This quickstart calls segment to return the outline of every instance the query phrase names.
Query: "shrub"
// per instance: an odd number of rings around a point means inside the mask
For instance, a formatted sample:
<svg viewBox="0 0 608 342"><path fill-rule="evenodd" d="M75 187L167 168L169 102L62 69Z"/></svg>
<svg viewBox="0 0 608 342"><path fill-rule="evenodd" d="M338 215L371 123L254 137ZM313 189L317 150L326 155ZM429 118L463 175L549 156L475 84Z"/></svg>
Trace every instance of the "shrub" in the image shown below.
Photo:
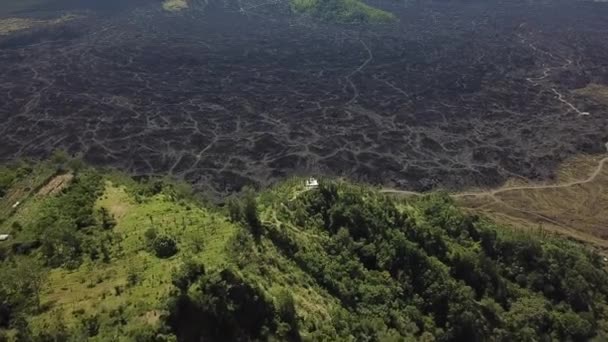
<svg viewBox="0 0 608 342"><path fill-rule="evenodd" d="M83 330L85 334L89 337L93 337L97 335L98 335L100 326L99 317L97 316L92 316L84 318L81 321Z"/></svg>
<svg viewBox="0 0 608 342"><path fill-rule="evenodd" d="M101 223L102 228L107 230L112 228L116 225L116 221L114 216L110 214L108 210L104 207L101 207L98 211Z"/></svg>
<svg viewBox="0 0 608 342"><path fill-rule="evenodd" d="M238 223L242 221L243 220L243 216L242 207L240 201L237 200L233 198L231 198L230 200L229 198L227 205L230 221L234 223Z"/></svg>
<svg viewBox="0 0 608 342"><path fill-rule="evenodd" d="M257 207L257 203L254 192L252 190L246 189L243 201L243 215L247 226L254 238L258 239L262 234L262 224L260 220Z"/></svg>
<svg viewBox="0 0 608 342"><path fill-rule="evenodd" d="M154 241L158 235L158 233L156 229L152 227L150 228L149 228L145 231L144 235L146 242L147 245L151 246Z"/></svg>
<svg viewBox="0 0 608 342"><path fill-rule="evenodd" d="M181 266L172 276L172 284L176 287L183 293L187 292L189 286L201 276L205 274L205 270L204 265L196 262L192 260L186 260Z"/></svg>
<svg viewBox="0 0 608 342"><path fill-rule="evenodd" d="M127 277L127 286L129 287L137 285L139 283L140 279L136 269L132 268L130 269L129 269Z"/></svg>
<svg viewBox="0 0 608 342"><path fill-rule="evenodd" d="M171 237L167 235L158 235L154 240L152 246L154 252L157 257L162 258L168 258L174 255L178 252L177 242Z"/></svg>
<svg viewBox="0 0 608 342"><path fill-rule="evenodd" d="M177 336L178 341L236 341L269 340L268 335L277 329L275 319L276 311L273 304L259 287L242 278L235 272L229 269L224 270L202 276L198 281L195 293L191 295L179 295L171 300L169 307L168 325Z"/></svg>

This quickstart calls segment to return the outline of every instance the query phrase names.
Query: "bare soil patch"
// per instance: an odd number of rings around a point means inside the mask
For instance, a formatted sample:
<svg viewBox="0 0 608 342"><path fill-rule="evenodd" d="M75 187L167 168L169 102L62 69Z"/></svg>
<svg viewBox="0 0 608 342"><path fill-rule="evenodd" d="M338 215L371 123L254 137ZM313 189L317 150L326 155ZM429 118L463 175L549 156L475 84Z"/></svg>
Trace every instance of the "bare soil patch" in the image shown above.
<svg viewBox="0 0 608 342"><path fill-rule="evenodd" d="M558 172L563 183L557 183L537 186L533 185L511 189L507 188L490 191L484 194L456 197L459 203L470 211L486 215L499 222L526 229L540 229L561 234L577 240L592 244L608 251L608 178L608 165L601 163L602 158L586 156L577 158L565 164Z"/></svg>
<svg viewBox="0 0 608 342"><path fill-rule="evenodd" d="M58 194L58 193L69 185L74 176L72 173L58 175L53 178L45 185L38 191L37 196L46 196Z"/></svg>

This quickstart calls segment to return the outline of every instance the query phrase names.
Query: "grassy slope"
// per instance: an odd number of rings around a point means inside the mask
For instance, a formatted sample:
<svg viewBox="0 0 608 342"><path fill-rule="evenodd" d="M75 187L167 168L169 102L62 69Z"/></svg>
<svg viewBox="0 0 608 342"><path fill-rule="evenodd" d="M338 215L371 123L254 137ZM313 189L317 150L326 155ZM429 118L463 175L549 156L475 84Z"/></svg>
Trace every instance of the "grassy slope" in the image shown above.
<svg viewBox="0 0 608 342"><path fill-rule="evenodd" d="M292 224L294 215L288 204L306 191L303 179L292 179L262 193L259 199L262 220L269 231L257 246L251 245L254 257L247 260L241 260L241 270L273 295L284 289L290 291L294 296L301 325L300 332L304 339L316 340L315 331L326 322L336 318L339 312L350 311L335 295L330 293L313 278L310 273L304 270L282 251L277 248L277 241L270 238L272 229L280 230L294 241L298 241L299 245L318 250L319 255L328 253L325 249L332 237L323 227L299 226ZM401 212L406 213L414 226L424 226L429 224L428 217L422 212L422 208L417 197L399 202L397 206ZM507 224L504 229L498 230L499 234L527 236L531 239L547 239L547 241L559 241L543 232L532 230L522 233L519 225L513 225L516 229L511 230ZM450 246L454 251L463 249L463 245L451 241ZM488 215L500 223L511 223L493 215ZM563 177L578 179L578 175L564 173ZM377 201L381 198L373 195L366 201ZM374 194L375 190L363 186L362 194L369 190ZM562 199L558 205L565 205L569 200ZM389 275L385 273L386 279L390 279ZM542 201L539 206L546 204Z"/></svg>
<svg viewBox="0 0 608 342"><path fill-rule="evenodd" d="M293 295L299 315L304 323L301 332L304 338L307 331L324 321L332 319L332 311L342 306L339 300L331 295L316 282L309 274L304 271L290 259L285 257L282 253L268 237L262 237L261 247L256 249L256 259L252 259L245 262L244 272L252 275L255 280L274 296L282 290L287 290ZM293 225L281 219L280 213L288 208L284 205L306 191L303 179L293 178L262 193L259 199L260 209L260 217L267 227L274 227L282 230L290 236L309 246L315 246L319 248L329 240L329 235L324 231L309 231ZM259 267L260 262L265 266L261 275Z"/></svg>
<svg viewBox="0 0 608 342"><path fill-rule="evenodd" d="M111 177L113 181L107 180L104 195L97 200L96 207L105 207L116 217L117 225L113 228L120 241L112 246L112 259L110 263L87 260L75 270L57 268L50 270L41 298L42 306L50 309L30 319L32 331L42 330L50 322L56 323L59 316L67 326L77 326L81 318L97 315L102 323L97 340L105 340L117 332L114 326L103 325L112 321L117 310L122 310L128 324L120 329L127 332L143 324L156 324L171 287L171 271L178 266L186 256L202 261L209 268L218 267L227 262L226 245L236 229L219 213L186 200L176 200L164 194L155 195L138 203L120 182L127 178ZM168 259L159 259L144 250L144 233L153 223L160 233L166 233L177 237L180 253ZM40 196L20 196L23 203L13 215L0 226L1 231L8 231L15 220L23 225L36 216L37 210L47 198ZM48 179L54 170L44 165L40 170L16 185L11 193L27 193L25 184L43 184L40 179ZM25 231L15 234L13 241L28 240L30 232ZM128 284L128 275L136 275L138 280L133 286ZM14 196L1 199L3 207L13 202ZM121 340L129 340L126 334L120 333Z"/></svg>
<svg viewBox="0 0 608 342"><path fill-rule="evenodd" d="M76 269L55 268L50 270L41 298L42 306L49 309L30 318L30 328L34 331L44 331L45 327L56 325L58 320L71 328L78 328L82 318L97 316L101 322L100 333L93 339L101 341L116 336L125 341L131 340L129 333L144 325L158 323L171 289L171 275L185 257L203 262L207 269L220 268L233 264L239 268L241 273L258 284L273 298L286 288L293 294L301 320L307 324L303 326L303 333L316 324L331 319L331 312L340 306L339 301L317 285L310 275L303 271L292 261L284 257L269 238L263 238L258 246L250 245L256 251L245 259L239 259L239 254L229 254L227 246L237 231L237 227L227 221L223 213L183 200L176 200L164 194L159 194L139 201L128 191L131 181L120 175L106 176L106 185L104 193L97 201L97 208L105 207L115 218L118 224L113 228L120 241L112 247L112 259L110 263L87 260ZM282 204L294 198L305 190L301 179L294 179L263 193L260 199L261 219L266 223L273 223L289 230L293 237L319 245L329 238L325 232L310 233L291 225L281 225L276 213L282 209ZM144 233L153 223L161 233L167 233L177 237L180 250L176 256L168 259L160 259L152 255L144 249ZM28 197L24 195L19 198L24 202L0 227L6 231L16 220L25 226L36 217L37 210L45 203L46 197L36 196L35 192ZM35 183L37 189L53 179L54 169L46 165L41 167L33 175L18 183L11 191L22 193L25 184ZM122 311L120 316L126 318L127 324L117 329L112 324L117 318L117 311ZM27 241L31 236L25 230L13 237L18 241ZM136 284L129 285L128 276L136 273L138 280ZM7 197L2 199L1 205L7 205Z"/></svg>
<svg viewBox="0 0 608 342"><path fill-rule="evenodd" d="M604 167L599 175L592 182L560 188L515 190L503 192L497 195L498 202L487 197L471 196L459 198L460 205L474 212L485 215L502 224L530 230L542 228L577 240L592 244L606 251L608 250L605 228L608 224L608 214L605 209L608 205L608 195L605 190L608 186L608 168ZM587 156L581 156L564 164L557 173L555 184L561 184L586 179L597 167L599 159L606 157L602 155L597 157ZM518 181L517 186L525 185Z"/></svg>
<svg viewBox="0 0 608 342"><path fill-rule="evenodd" d="M6 194L0 201L0 220L8 219L16 210L12 207L16 202L20 202L23 205L27 200L36 201L37 199L34 195L42 186L48 182L51 177L55 174L55 169L46 163L41 163L34 166L29 174L25 178L16 180L16 181Z"/></svg>
<svg viewBox="0 0 608 342"><path fill-rule="evenodd" d="M112 248L112 259L110 263L86 261L75 270L60 268L52 269L42 295L42 304L49 309L29 319L34 331L44 330L46 324L53 324L60 316L67 326L78 327L83 317L98 316L101 323L100 334L94 338L101 341L116 336L121 340L130 340L129 332L142 326L157 324L171 289L171 272L187 257L202 261L208 269L230 265L236 267L242 275L258 284L273 298L284 289L293 294L301 324L300 331L305 338L325 321L331 321L337 310L343 310L341 302L279 249L268 233L257 244L251 241L246 246L252 253L231 253L228 248L239 229L228 221L224 213L203 206L190 200L178 199L163 193L149 197L137 198L130 191L133 181L121 175L109 174L105 177L105 192L97 201L96 206L108 209L118 222L113 231L121 238ZM319 249L319 253L324 253L323 248L330 239L329 233L320 227L297 227L289 217L293 217L288 204L306 191L302 179L291 179L261 193L258 202L261 220L269 229L279 231L304 245ZM45 197L33 196L36 192L28 189L41 188L56 171L47 165L40 166L27 178L18 182L9 193L20 193L23 204L0 227L4 231L10 230L13 221L18 221L25 226L45 201ZM144 250L144 233L153 224L159 231L177 236L180 252L170 259L159 259ZM416 222L425 219L417 206L405 201L398 207ZM117 328L113 323L119 310L127 323ZM482 212L500 220L500 210L493 208ZM578 179L580 175L564 171L563 176L567 180ZM553 205L546 202L557 194L549 193L538 205ZM2 198L0 204L6 207L15 197ZM15 235L16 240L27 237L27 231ZM132 286L128 284L130 274L138 279ZM582 196L591 190L582 189Z"/></svg>
<svg viewBox="0 0 608 342"><path fill-rule="evenodd" d="M56 167L51 162L47 161L31 165L31 172L24 177L17 179L4 197L0 198L0 234L11 234L11 241L16 243L29 241L35 238L29 230L22 230L21 226L26 226L38 217L39 208L44 204L45 198L37 194L41 188L56 176L58 172Z"/></svg>

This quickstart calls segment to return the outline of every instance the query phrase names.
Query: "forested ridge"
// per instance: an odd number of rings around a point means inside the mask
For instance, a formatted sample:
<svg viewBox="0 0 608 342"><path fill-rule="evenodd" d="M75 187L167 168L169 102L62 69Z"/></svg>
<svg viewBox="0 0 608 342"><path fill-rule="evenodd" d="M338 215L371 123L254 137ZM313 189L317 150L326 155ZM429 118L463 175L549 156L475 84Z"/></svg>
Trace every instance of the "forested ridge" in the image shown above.
<svg viewBox="0 0 608 342"><path fill-rule="evenodd" d="M0 340L15 341L246 341L250 340L305 341L439 341L604 340L608 329L608 274L602 257L586 246L543 232L526 232L496 225L484 218L466 214L446 195L439 193L412 199L397 199L380 193L374 188L331 179L321 180L318 188L306 188L302 179L294 178L259 192L248 188L219 206L206 201L182 183L156 178L133 178L111 170L97 170L59 154L44 163L23 162L0 169L0 232L12 235L0 244ZM50 190L48 184L60 184Z"/></svg>

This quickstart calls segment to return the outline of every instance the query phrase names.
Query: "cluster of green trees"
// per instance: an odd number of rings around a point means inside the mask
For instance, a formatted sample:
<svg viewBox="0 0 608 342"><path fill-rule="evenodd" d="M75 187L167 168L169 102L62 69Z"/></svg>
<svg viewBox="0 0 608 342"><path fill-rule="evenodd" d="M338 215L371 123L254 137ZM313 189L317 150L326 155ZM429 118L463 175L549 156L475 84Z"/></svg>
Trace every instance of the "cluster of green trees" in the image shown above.
<svg viewBox="0 0 608 342"><path fill-rule="evenodd" d="M247 274L251 269L236 270L227 269L206 274L202 271L181 273L197 276L183 276L175 282L180 290L171 303L168 325L180 341L222 340L305 340L417 341L448 340L452 341L586 340L605 337L608 330L608 274L601 257L577 244L540 233L527 233L498 228L481 218L462 213L448 196L438 194L402 203L368 189L337 182L323 182L320 186L278 206L280 220L275 223L266 223L262 230L244 229L253 243L262 245L267 238L288 258L314 279L316 285L337 299L340 305L331 309L331 320L309 322L298 315L292 296L288 294L272 300ZM229 205L229 212L235 221L249 227L242 209L251 196L246 195L243 200ZM238 245L236 254L251 253L244 242ZM305 234L312 234L320 239L301 238ZM265 247L259 247L256 253L264 252ZM302 230L287 229L287 225ZM269 265L259 265L261 271Z"/></svg>
<svg viewBox="0 0 608 342"><path fill-rule="evenodd" d="M160 258L168 258L174 255L178 252L178 247L177 243L174 238L168 235L164 234L158 234L157 230L152 227L145 231L146 246L149 251L153 253Z"/></svg>
<svg viewBox="0 0 608 342"><path fill-rule="evenodd" d="M84 169L75 174L70 185L57 195L46 198L23 224L15 220L12 225L16 237L0 245L1 266L0 273L3 280L0 286L0 328L14 328L21 332L24 339L27 334L27 316L40 311L39 292L44 284L43 280L50 268L61 267L74 268L80 265L84 257L109 263L111 259L110 251L115 238L111 231L116 222L106 209L95 210L95 201L101 195L103 183L101 174L95 170Z"/></svg>
<svg viewBox="0 0 608 342"><path fill-rule="evenodd" d="M204 266L189 262L185 264L183 268L175 274L173 283L181 291L169 302L169 314L167 318L168 325L179 341L239 341L276 339L281 340L299 340L299 335L297 331L297 318L293 299L288 292L281 293L276 303L261 289L254 282L245 279L236 271L230 268L205 273ZM189 287L194 290L188 291Z"/></svg>
<svg viewBox="0 0 608 342"><path fill-rule="evenodd" d="M299 223L309 230L320 229L330 234L329 244L321 245L302 244L294 235L275 240L285 253L329 292L340 300L344 309L336 315L341 318L318 328L319 339L340 339L354 336L358 340L375 340L406 337L417 339L434 337L443 340L526 340L531 339L586 340L608 330L608 275L600 257L579 245L553 238L499 229L477 217L468 215L459 210L448 196L434 195L403 205L372 191L340 183L325 182L316 190L305 193L289 204L283 216L294 224Z"/></svg>
<svg viewBox="0 0 608 342"><path fill-rule="evenodd" d="M247 228L254 238L259 239L263 232L263 228L259 216L255 192L250 188L245 188L240 198L231 198L227 203L229 219L234 223L242 225Z"/></svg>
<svg viewBox="0 0 608 342"><path fill-rule="evenodd" d="M9 165L1 166L0 169L0 198L4 197L9 188L18 180L24 177L32 172L32 167L26 163L20 163L22 162Z"/></svg>
<svg viewBox="0 0 608 342"><path fill-rule="evenodd" d="M40 309L40 292L43 286L46 274L41 263L37 259L20 258L7 261L0 268L0 276L2 280L0 283L0 327L8 327L12 325L18 327L23 325L24 316L36 310Z"/></svg>
<svg viewBox="0 0 608 342"><path fill-rule="evenodd" d="M110 261L109 247L111 246L113 236L110 232L116 222L104 208L96 212L94 207L96 199L100 196L103 190L102 176L94 170L85 170L76 175L69 186L60 194L46 201L30 224L32 225L27 231L33 232L32 239L40 241L41 246L40 250L48 267L64 267L75 268L82 262L83 256L88 255L92 260L103 259L106 263Z"/></svg>
<svg viewBox="0 0 608 342"><path fill-rule="evenodd" d="M231 254L234 258L219 269L207 269L195 258L186 258L172 276L173 289L159 326L146 328L131 337L137 341L241 341L245 340L382 341L465 341L574 340L605 339L608 328L608 273L602 257L581 245L546 234L516 231L497 227L486 220L462 212L448 196L437 194L409 200L397 200L367 188L336 181L322 181L318 188L307 191L273 195L271 190L259 199L252 189L227 203L226 218L243 228L234 238ZM61 324L36 337L28 333L27 317L43 310L38 297L47 269L54 267L75 268L86 258L107 263L120 256L111 254L119 240L112 230L116 222L106 208L95 209L95 202L103 192L104 178L101 172L80 167L70 185L59 194L45 199L28 220L12 228L23 230L18 239L1 245L0 290L0 328L11 327L23 341L63 340L77 335L85 339L98 334L100 322L93 311L82 317L82 326L69 328ZM139 203L159 193L180 200L194 195L178 185L152 179L142 179L127 189ZM144 233L146 248L160 258L169 258L179 251L175 238L150 228ZM292 293L290 286L311 289L327 300L320 304L332 319L323 319L301 314L301 299ZM277 285L271 290L259 278L290 280ZM119 323L127 320L124 311L111 314ZM142 280L134 273L127 278L129 285Z"/></svg>

